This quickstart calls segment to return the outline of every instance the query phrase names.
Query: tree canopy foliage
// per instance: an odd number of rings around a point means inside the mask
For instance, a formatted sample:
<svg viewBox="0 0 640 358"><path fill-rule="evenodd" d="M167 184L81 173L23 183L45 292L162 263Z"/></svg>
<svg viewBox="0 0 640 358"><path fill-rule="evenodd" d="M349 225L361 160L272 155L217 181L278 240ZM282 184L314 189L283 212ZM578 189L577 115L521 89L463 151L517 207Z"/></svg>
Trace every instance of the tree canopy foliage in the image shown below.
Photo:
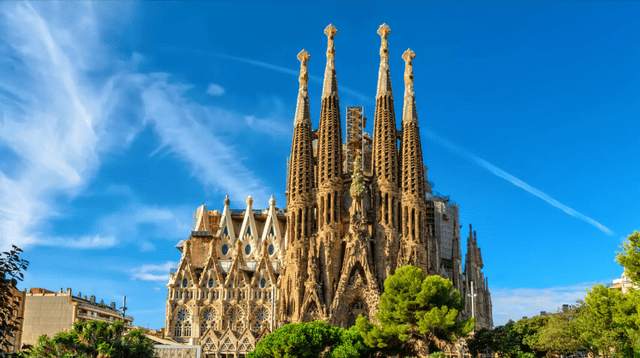
<svg viewBox="0 0 640 358"><path fill-rule="evenodd" d="M487 349L508 357L519 357L526 353L536 357L569 355L578 352L615 357L640 357L640 290L630 286L627 293L597 283L591 289L587 289L586 296L569 309L552 315L527 318L498 327L493 330L479 330L468 343L469 350L475 355ZM640 232L636 231L624 241L616 259L625 269L626 274L637 288L640 281Z"/></svg>
<svg viewBox="0 0 640 358"><path fill-rule="evenodd" d="M384 349L396 350L405 354L417 353L421 354L428 353L428 347L437 340L451 342L457 337L465 336L473 330L474 322L473 318L462 321L458 319L458 312L464 308L464 301L459 293L454 289L451 281L439 276L424 276L421 269L409 265L399 269L385 280L384 285L385 289L379 304L379 310L376 315L380 325L369 322L367 318L361 315L357 320L356 324L368 346Z"/></svg>
<svg viewBox="0 0 640 358"><path fill-rule="evenodd" d="M358 329L354 327L348 330L320 321L287 324L268 335L256 345L254 351L248 354L248 358L276 357L289 358L297 357L302 358L332 357L339 358L354 358L359 357L372 350L364 344Z"/></svg>
<svg viewBox="0 0 640 358"><path fill-rule="evenodd" d="M628 277L635 283L640 282L640 231L634 231L634 233L628 236L621 246L622 251L616 252L617 254L616 261L625 268Z"/></svg>
<svg viewBox="0 0 640 358"><path fill-rule="evenodd" d="M19 303L15 299L13 291L17 289L18 280L22 281L24 276L23 272L28 268L29 262L19 257L23 250L12 244L12 250L8 252L3 252L0 256L0 357L3 357L13 346L13 338L19 329L21 323L16 314ZM21 347L13 347L18 349Z"/></svg>
<svg viewBox="0 0 640 358"><path fill-rule="evenodd" d="M124 335L124 323L119 321L112 324L105 322L90 321L90 322L75 323L72 329L60 332L50 339L47 335L42 335L35 346L25 353L25 357L67 358L75 357L84 358L153 358L153 342L144 336L144 332L140 329L133 330Z"/></svg>

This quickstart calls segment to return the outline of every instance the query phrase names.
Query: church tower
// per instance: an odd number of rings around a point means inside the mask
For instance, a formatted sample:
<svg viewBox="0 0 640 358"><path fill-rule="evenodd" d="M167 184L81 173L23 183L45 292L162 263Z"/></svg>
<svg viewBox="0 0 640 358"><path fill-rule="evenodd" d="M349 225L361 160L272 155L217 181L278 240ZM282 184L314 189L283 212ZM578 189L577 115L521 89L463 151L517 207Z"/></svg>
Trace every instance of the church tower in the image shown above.
<svg viewBox="0 0 640 358"><path fill-rule="evenodd" d="M335 56L334 37L337 33L337 29L331 24L324 31L328 38L327 59L323 87L317 149L318 162L317 166L317 193L316 197L318 208L318 248L321 276L325 302L331 302L336 289L339 275L341 259L341 234L343 199L343 167L341 122L337 81L334 57Z"/></svg>
<svg viewBox="0 0 640 358"><path fill-rule="evenodd" d="M307 66L310 56L307 51L303 50L296 56L301 63L299 83L300 83L294 122L294 133L292 143L288 189L287 232L287 252L285 256L286 265L282 284L284 301L283 319L289 322L295 322L299 319L302 302L304 295L309 247L309 238L312 234L314 197L312 192L313 188L312 133L309 107Z"/></svg>
<svg viewBox="0 0 640 358"><path fill-rule="evenodd" d="M402 158L401 187L402 191L401 222L402 241L400 253L398 257L398 267L410 264L422 269L425 275L435 271L432 267L435 259L428 255L431 240L427 240L425 189L425 177L420 136L413 84L413 69L412 62L416 54L409 48L402 56L405 62L405 88L402 127Z"/></svg>
<svg viewBox="0 0 640 358"><path fill-rule="evenodd" d="M387 38L391 30L385 23L378 28L378 33L381 37L380 63L376 99L373 140L373 173L372 198L375 215L374 227L375 235L374 241L375 245L374 254L379 285L381 288L385 278L394 273L396 266L398 247L398 237L402 220L399 214L400 200L398 154L398 133L396 125L393 97L389 68L389 55Z"/></svg>

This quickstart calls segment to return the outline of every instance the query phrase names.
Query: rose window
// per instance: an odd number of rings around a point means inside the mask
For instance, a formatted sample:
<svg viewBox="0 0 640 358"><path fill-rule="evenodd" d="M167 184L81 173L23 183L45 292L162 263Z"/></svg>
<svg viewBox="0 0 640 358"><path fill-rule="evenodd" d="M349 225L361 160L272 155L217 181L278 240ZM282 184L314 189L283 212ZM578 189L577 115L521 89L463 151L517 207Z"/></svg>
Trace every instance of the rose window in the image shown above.
<svg viewBox="0 0 640 358"><path fill-rule="evenodd" d="M256 319L260 322L265 321L268 317L268 312L265 310L267 309L259 309L256 313Z"/></svg>
<svg viewBox="0 0 640 358"><path fill-rule="evenodd" d="M216 311L212 309L207 309L204 313L204 315L203 316L205 321L210 322L215 320L217 315Z"/></svg>
<svg viewBox="0 0 640 358"><path fill-rule="evenodd" d="M189 313L186 309L182 309L177 313L177 317L179 321L184 321L189 318Z"/></svg>

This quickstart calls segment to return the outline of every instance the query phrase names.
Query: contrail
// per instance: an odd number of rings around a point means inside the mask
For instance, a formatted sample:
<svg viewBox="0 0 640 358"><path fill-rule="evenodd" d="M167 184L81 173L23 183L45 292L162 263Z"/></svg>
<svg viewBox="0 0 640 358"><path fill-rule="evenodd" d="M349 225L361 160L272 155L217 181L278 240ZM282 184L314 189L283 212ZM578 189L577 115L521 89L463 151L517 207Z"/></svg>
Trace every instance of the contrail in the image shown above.
<svg viewBox="0 0 640 358"><path fill-rule="evenodd" d="M163 50L168 51L181 53L188 52L195 53L201 55L218 57L232 60L245 63L259 67L298 77L300 75L299 70L295 70L280 66L261 61L238 57L210 52L203 50L178 48L172 47L163 47ZM372 97L364 95L348 87L340 86L339 91L350 95L364 102L371 102L373 101ZM309 79L317 83L323 83L323 79L317 76L309 75Z"/></svg>
<svg viewBox="0 0 640 358"><path fill-rule="evenodd" d="M488 170L497 176L519 187L570 215L586 222L594 226L609 235L613 235L612 231L598 222L584 215L552 198L545 193L535 188L492 164L459 147L445 139L440 137L427 129L422 130L427 136L443 145L451 151L463 157Z"/></svg>

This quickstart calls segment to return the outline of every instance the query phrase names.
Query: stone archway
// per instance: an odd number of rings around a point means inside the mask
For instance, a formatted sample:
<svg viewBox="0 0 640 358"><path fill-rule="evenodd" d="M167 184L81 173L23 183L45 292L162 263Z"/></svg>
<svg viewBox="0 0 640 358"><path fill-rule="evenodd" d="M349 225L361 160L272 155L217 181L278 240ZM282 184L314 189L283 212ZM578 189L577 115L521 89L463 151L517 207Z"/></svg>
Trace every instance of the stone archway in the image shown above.
<svg viewBox="0 0 640 358"><path fill-rule="evenodd" d="M347 325L346 329L356 325L356 320L360 314L364 315L365 317L369 316L367 314L368 311L365 302L361 299L357 299L350 304L349 309L347 321Z"/></svg>

